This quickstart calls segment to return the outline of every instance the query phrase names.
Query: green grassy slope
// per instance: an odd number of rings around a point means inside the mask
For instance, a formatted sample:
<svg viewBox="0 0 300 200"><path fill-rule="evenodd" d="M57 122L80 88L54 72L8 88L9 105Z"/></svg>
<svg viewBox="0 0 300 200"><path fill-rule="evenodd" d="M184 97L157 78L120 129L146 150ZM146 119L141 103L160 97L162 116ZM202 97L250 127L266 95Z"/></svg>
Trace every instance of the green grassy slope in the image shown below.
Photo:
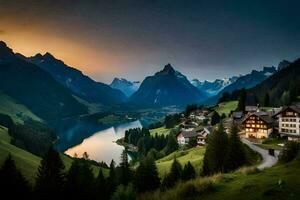
<svg viewBox="0 0 300 200"><path fill-rule="evenodd" d="M20 104L14 99L0 91L0 113L2 113L8 115L12 118L14 122L21 123L23 123L24 120L28 118L30 118L36 121L42 121L39 117L34 114L26 107L24 105Z"/></svg>
<svg viewBox="0 0 300 200"><path fill-rule="evenodd" d="M158 170L160 176L162 177L167 173L169 172L174 158L175 156L180 163L181 163L182 167L189 161L190 161L193 166L194 166L197 173L201 172L200 171L200 166L201 166L204 155L205 149L204 147L197 147L186 150L179 150L172 153L167 156L160 159L156 161L156 163Z"/></svg>
<svg viewBox="0 0 300 200"><path fill-rule="evenodd" d="M288 164L281 164L265 170L261 172L255 172L252 170L238 170L237 172L226 174L221 174L211 177L198 178L188 182L180 183L174 188L165 192L161 192L157 191L153 193L145 195L139 198L143 200L176 200L183 199L196 200L200 199L207 200L295 200L300 198L300 189L299 191L300 183L300 156L298 159Z"/></svg>
<svg viewBox="0 0 300 200"><path fill-rule="evenodd" d="M230 102L225 102L218 104L218 108L217 106L216 110L221 116L223 113L226 114L227 117L229 113L237 108L238 102L239 101L228 101Z"/></svg>
<svg viewBox="0 0 300 200"><path fill-rule="evenodd" d="M163 127L158 128L154 129L152 129L150 130L150 134L153 136L155 136L156 132L158 135L168 135L171 129L168 129L163 126Z"/></svg>
<svg viewBox="0 0 300 200"><path fill-rule="evenodd" d="M7 132L7 129L1 126L0 127L0 164L1 166L4 161L10 152L10 154L11 154L16 163L17 167L28 180L32 183L34 183L35 178L38 167L40 164L41 158L28 152L9 143L10 139L10 137ZM61 154L61 157L67 170L69 169L72 163L72 159L69 157L65 155ZM100 168L96 166L92 166L95 176L98 175L99 170ZM103 169L103 171L104 175L108 175L108 171L107 169Z"/></svg>

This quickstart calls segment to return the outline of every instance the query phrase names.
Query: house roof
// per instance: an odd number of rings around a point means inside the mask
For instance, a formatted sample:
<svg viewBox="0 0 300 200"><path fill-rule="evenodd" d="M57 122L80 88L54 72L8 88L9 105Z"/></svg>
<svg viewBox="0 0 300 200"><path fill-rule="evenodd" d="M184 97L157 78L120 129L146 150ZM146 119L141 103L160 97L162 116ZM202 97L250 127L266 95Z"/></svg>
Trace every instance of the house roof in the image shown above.
<svg viewBox="0 0 300 200"><path fill-rule="evenodd" d="M296 106L292 105L294 106L285 106L279 111L272 116L276 116L284 111L288 109L291 109L295 112L299 114L300 114L300 107Z"/></svg>
<svg viewBox="0 0 300 200"><path fill-rule="evenodd" d="M232 115L233 118L242 118L243 116L243 112L239 111L235 111L237 112L233 112Z"/></svg>
<svg viewBox="0 0 300 200"><path fill-rule="evenodd" d="M188 138L195 137L199 134L195 131L182 131L181 133L184 138Z"/></svg>
<svg viewBox="0 0 300 200"><path fill-rule="evenodd" d="M242 121L243 122L249 118L250 116L254 116L253 115L258 117L265 122L269 124L274 122L274 119L268 114L270 113L264 112L254 112L252 113L248 113L244 118Z"/></svg>

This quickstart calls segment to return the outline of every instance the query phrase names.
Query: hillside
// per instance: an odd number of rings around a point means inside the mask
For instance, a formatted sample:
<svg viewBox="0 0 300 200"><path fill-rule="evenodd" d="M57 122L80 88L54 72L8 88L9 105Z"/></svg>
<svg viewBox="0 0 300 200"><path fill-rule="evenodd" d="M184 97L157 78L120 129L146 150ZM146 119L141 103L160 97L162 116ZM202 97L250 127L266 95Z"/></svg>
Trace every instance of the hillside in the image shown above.
<svg viewBox="0 0 300 200"><path fill-rule="evenodd" d="M199 199L212 200L228 199L235 200L295 200L299 198L300 194L299 186L300 184L300 175L299 171L300 163L299 155L297 160L287 164L279 164L276 166L265 170L261 172L257 172L251 168L245 168L229 174L219 174L212 177L197 178L197 179L184 183L180 183L173 189L163 192L156 192L142 196L138 199L145 200L173 200L186 199L195 200Z"/></svg>
<svg viewBox="0 0 300 200"><path fill-rule="evenodd" d="M173 162L174 156L179 161L182 166L183 166L188 163L189 160L191 163L195 168L197 175L200 171L200 166L202 165L202 161L204 156L205 150L205 148L201 147L199 148L197 147L186 150L178 150L156 161L156 163L160 177L162 177L163 178L166 173L169 173L171 166Z"/></svg>
<svg viewBox="0 0 300 200"><path fill-rule="evenodd" d="M48 73L31 63L25 61L14 54L12 50L8 48L4 42L0 42L0 90L9 96L13 98L28 108L33 113L44 120L48 121L49 120L58 119L76 115L79 115L87 113L87 108L76 100L70 93L70 91L55 81Z"/></svg>
<svg viewBox="0 0 300 200"><path fill-rule="evenodd" d="M11 137L8 135L7 130L5 127L0 126L0 167L8 155L9 154L11 154L16 163L18 169L20 169L25 178L31 182L29 183L34 183L38 167L40 164L41 158L26 151L22 149L10 144ZM72 159L65 155L61 154L61 157L67 170L69 169L72 163ZM95 175L97 175L99 170L99 167L93 166L93 168ZM109 171L105 170L104 171L104 172L107 176L108 172Z"/></svg>
<svg viewBox="0 0 300 200"><path fill-rule="evenodd" d="M42 69L49 73L55 80L63 86L69 89L77 96L89 102L94 103L101 103L107 105L109 105L123 102L126 100L126 96L119 90L111 88L110 86L103 83L94 81L89 77L85 75L80 71L65 64L63 61L59 60L49 53L43 54L45 55L38 54L32 57L27 58L28 61L38 66Z"/></svg>
<svg viewBox="0 0 300 200"><path fill-rule="evenodd" d="M24 121L25 120L29 118L34 120L37 121L42 121L40 118L33 113L26 107L18 102L16 100L0 91L0 113L8 115L12 118L15 123L23 123Z"/></svg>
<svg viewBox="0 0 300 200"><path fill-rule="evenodd" d="M300 59L298 59L292 63L278 72L271 76L260 84L253 88L249 90L249 93L253 93L258 99L263 106L265 96L268 92L269 98L273 101L270 101L273 106L279 106L282 104L288 104L292 101L296 100L297 97L300 93Z"/></svg>
<svg viewBox="0 0 300 200"><path fill-rule="evenodd" d="M239 101L228 101L230 102L225 102L219 103L215 109L215 111L217 111L219 115L222 115L223 113L227 116L229 115L231 111L233 111L237 108L238 102Z"/></svg>

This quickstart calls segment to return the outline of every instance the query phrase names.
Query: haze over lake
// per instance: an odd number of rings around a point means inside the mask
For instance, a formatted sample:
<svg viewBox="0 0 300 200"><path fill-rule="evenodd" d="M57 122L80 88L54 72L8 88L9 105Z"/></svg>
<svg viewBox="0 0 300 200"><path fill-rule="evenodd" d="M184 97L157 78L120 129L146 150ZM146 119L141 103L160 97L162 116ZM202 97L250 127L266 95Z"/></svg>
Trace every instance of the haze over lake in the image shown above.
<svg viewBox="0 0 300 200"><path fill-rule="evenodd" d="M76 152L76 154L81 157L84 152L87 152L92 160L95 160L100 162L103 161L109 164L112 159L118 164L120 159L121 154L125 147L119 145L115 143L115 141L125 136L125 131L131 128L141 128L142 126L139 120L137 121L126 123L97 132L90 137L84 139L82 143L73 147L68 149L65 153L70 156L74 156Z"/></svg>

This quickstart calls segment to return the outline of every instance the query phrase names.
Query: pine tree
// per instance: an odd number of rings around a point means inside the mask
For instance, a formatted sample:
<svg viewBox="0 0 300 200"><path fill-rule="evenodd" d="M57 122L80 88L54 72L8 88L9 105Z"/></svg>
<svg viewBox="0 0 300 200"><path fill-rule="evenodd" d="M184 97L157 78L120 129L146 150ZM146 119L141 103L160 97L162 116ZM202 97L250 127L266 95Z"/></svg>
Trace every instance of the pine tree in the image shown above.
<svg viewBox="0 0 300 200"><path fill-rule="evenodd" d="M95 181L95 186L94 188L95 192L95 196L97 197L101 197L103 198L99 198L103 200L109 199L108 191L107 182L104 176L102 169L100 169L97 177Z"/></svg>
<svg viewBox="0 0 300 200"><path fill-rule="evenodd" d="M182 167L181 165L176 158L177 157L175 157L171 166L170 172L169 174L170 180L173 184L174 186L179 179L180 181L180 179L182 175Z"/></svg>
<svg viewBox="0 0 300 200"><path fill-rule="evenodd" d="M284 105L289 105L291 101L290 94L290 92L288 91L284 91L281 97L281 103Z"/></svg>
<svg viewBox="0 0 300 200"><path fill-rule="evenodd" d="M240 111L245 111L245 106L247 94L245 89L243 88L240 92L238 100L238 105L237 110Z"/></svg>
<svg viewBox="0 0 300 200"><path fill-rule="evenodd" d="M110 197L115 191L118 183L117 184L116 170L115 163L113 159L110 164L109 175L108 179L107 180L107 184L108 188L107 190Z"/></svg>
<svg viewBox="0 0 300 200"><path fill-rule="evenodd" d="M137 192L142 193L148 191L152 191L160 187L160 180L158 174L156 165L154 160L151 158L145 157L147 158L142 159L139 166L136 171L134 182L135 187L137 191Z"/></svg>
<svg viewBox="0 0 300 200"><path fill-rule="evenodd" d="M189 160L188 162L184 167L182 173L182 180L183 180L187 181L186 180L194 179L196 175L194 167L191 164Z"/></svg>
<svg viewBox="0 0 300 200"><path fill-rule="evenodd" d="M169 154L177 150L179 147L178 143L174 135L173 134L169 134L168 136L168 140L167 144L165 148L165 153L168 154Z"/></svg>
<svg viewBox="0 0 300 200"><path fill-rule="evenodd" d="M217 124L221 121L221 118L219 114L217 113L219 112L213 111L213 114L211 118L211 124L210 122L211 126L213 126Z"/></svg>
<svg viewBox="0 0 300 200"><path fill-rule="evenodd" d="M64 171L65 167L62 161L58 152L54 150L52 146L51 146L44 156L38 169L37 177L36 182L36 186L35 190L37 195L38 195L38 198L46 198L44 199L53 198L57 198L62 194L64 186L65 180L65 176Z"/></svg>
<svg viewBox="0 0 300 200"><path fill-rule="evenodd" d="M224 131L224 129L222 123L220 123L217 130L214 130L212 134L210 135L208 139L208 143L204 157L203 167L202 172L203 175L208 175L220 172L224 172L225 170L225 164L227 152L228 139L227 135Z"/></svg>
<svg viewBox="0 0 300 200"><path fill-rule="evenodd" d="M83 160L75 159L72 164L66 176L67 180L66 185L66 189L69 197L76 198L92 198L93 196L93 187L94 175L91 166L91 164L85 160Z"/></svg>
<svg viewBox="0 0 300 200"><path fill-rule="evenodd" d="M124 149L121 155L121 161L120 165L119 182L121 184L126 185L130 182L131 176L131 172L128 161L128 156L126 151Z"/></svg>
<svg viewBox="0 0 300 200"><path fill-rule="evenodd" d="M233 125L231 129L229 138L228 143L228 151L226 163L226 171L232 171L243 165L247 162L246 155L243 143L241 142L239 137L238 134L238 129L236 125Z"/></svg>
<svg viewBox="0 0 300 200"><path fill-rule="evenodd" d="M270 106L270 100L269 93L266 93L264 99L264 106L266 107Z"/></svg>
<svg viewBox="0 0 300 200"><path fill-rule="evenodd" d="M161 191L164 191L170 188L174 185L169 175L167 174L165 174L161 184Z"/></svg>
<svg viewBox="0 0 300 200"><path fill-rule="evenodd" d="M25 198L30 198L31 196L31 190L27 181L17 169L15 163L10 154L9 154L0 170L0 185L1 195L4 197L9 197L12 199L16 199L20 197Z"/></svg>

